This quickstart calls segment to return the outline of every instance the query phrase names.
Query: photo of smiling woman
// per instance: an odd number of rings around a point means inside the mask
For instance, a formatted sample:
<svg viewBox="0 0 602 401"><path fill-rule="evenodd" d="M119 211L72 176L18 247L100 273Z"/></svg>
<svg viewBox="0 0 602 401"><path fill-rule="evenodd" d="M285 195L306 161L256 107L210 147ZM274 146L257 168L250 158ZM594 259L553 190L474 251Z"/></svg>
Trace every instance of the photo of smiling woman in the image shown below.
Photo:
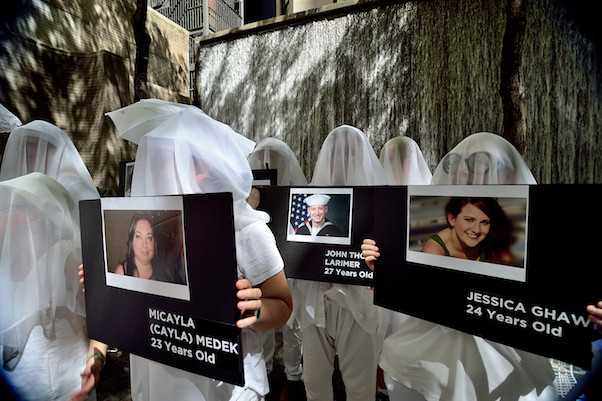
<svg viewBox="0 0 602 401"><path fill-rule="evenodd" d="M497 201L493 198L486 197L478 198L463 198L451 197L445 207L445 211L448 227L430 236L422 248L422 252L432 254L449 256L457 258L508 265L513 265L513 258L510 248L514 241L513 234L513 224Z"/></svg>
<svg viewBox="0 0 602 401"><path fill-rule="evenodd" d="M164 265L159 261L158 254L157 242L152 223L151 217L141 213L133 215L128 232L127 248L126 259L116 267L114 273L153 280L173 282L173 278L168 273Z"/></svg>

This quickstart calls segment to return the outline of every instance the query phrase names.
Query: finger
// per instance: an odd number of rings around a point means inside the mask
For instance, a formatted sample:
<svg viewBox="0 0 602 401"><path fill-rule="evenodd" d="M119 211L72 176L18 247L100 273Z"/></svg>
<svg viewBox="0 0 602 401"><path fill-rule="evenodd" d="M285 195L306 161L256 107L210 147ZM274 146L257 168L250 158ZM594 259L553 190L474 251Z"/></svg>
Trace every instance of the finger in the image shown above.
<svg viewBox="0 0 602 401"><path fill-rule="evenodd" d="M237 305L238 309L244 312L245 311L252 311L259 310L261 307L261 301L259 300L248 300L244 301L241 301L237 303Z"/></svg>
<svg viewBox="0 0 602 401"><path fill-rule="evenodd" d="M87 395L82 393L82 391L80 391L72 395L71 396L68 400L69 401L84 401L87 399Z"/></svg>
<svg viewBox="0 0 602 401"><path fill-rule="evenodd" d="M376 245L376 242L374 240L370 239L369 240L368 238L363 240L363 244L370 245Z"/></svg>
<svg viewBox="0 0 602 401"><path fill-rule="evenodd" d="M242 290L247 288L251 288L251 284L250 284L249 280L245 279L241 279L236 282L236 287L238 290Z"/></svg>
<svg viewBox="0 0 602 401"><path fill-rule="evenodd" d="M247 288L249 289L245 289L238 291L236 295L238 299L244 300L259 299L262 297L262 293L261 289L257 288Z"/></svg>
<svg viewBox="0 0 602 401"><path fill-rule="evenodd" d="M92 382L92 383L91 387L89 383L82 383L82 388L77 392L72 395L69 399L69 401L83 401L87 400L90 393L94 387L94 381L92 380L87 380L87 382Z"/></svg>
<svg viewBox="0 0 602 401"><path fill-rule="evenodd" d="M362 254L364 258L364 259L371 258L376 258L380 256L380 253L376 251L363 251Z"/></svg>
<svg viewBox="0 0 602 401"><path fill-rule="evenodd" d="M242 329L243 328L248 328L250 327L257 322L257 318L255 316L251 316L246 318L240 319L236 322L237 327Z"/></svg>
<svg viewBox="0 0 602 401"><path fill-rule="evenodd" d="M587 307L587 311L591 314L595 315L596 316L602 317L602 308L597 308L596 306L592 305L588 305Z"/></svg>
<svg viewBox="0 0 602 401"><path fill-rule="evenodd" d="M368 255L376 255L380 256L379 249L378 247L372 246L368 246L362 245L361 248L362 253L365 258Z"/></svg>
<svg viewBox="0 0 602 401"><path fill-rule="evenodd" d="M602 325L602 317L592 314L591 313L588 317L589 320L598 325Z"/></svg>

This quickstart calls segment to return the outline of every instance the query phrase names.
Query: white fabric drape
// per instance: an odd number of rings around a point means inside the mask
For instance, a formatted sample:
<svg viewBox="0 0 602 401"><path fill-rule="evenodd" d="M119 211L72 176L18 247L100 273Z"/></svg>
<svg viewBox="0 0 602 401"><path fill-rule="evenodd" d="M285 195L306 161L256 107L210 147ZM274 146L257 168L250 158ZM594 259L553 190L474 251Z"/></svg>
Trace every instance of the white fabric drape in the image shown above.
<svg viewBox="0 0 602 401"><path fill-rule="evenodd" d="M379 159L383 167L390 185L427 185L431 182L432 174L417 143L409 137L403 136L399 136L391 139L386 142L381 150Z"/></svg>
<svg viewBox="0 0 602 401"><path fill-rule="evenodd" d="M275 138L265 138L258 143L255 149L248 159L251 169L277 169L277 185L284 186L300 186L307 185L307 180L294 153L287 144L280 140Z"/></svg>
<svg viewBox="0 0 602 401"><path fill-rule="evenodd" d="M0 133L5 133L10 132L16 127L23 125L19 118L10 111L4 105L0 104Z"/></svg>
<svg viewBox="0 0 602 401"><path fill-rule="evenodd" d="M421 151L417 143L411 138L404 136L399 136L391 139L386 142L381 150L379 159L382 165L390 185L429 185L432 179L432 175ZM379 332L381 346L385 337L389 335L398 327L410 317L407 315L384 308L380 308L381 322Z"/></svg>
<svg viewBox="0 0 602 401"><path fill-rule="evenodd" d="M137 152L132 182L131 196L140 196L225 192L231 192L234 202L236 231L257 220L267 221L267 214L252 210L245 200L250 193L252 182L252 173L248 164L247 157L254 149L254 142L233 131L229 126L213 119L203 113L186 110L176 114L158 127L142 137Z"/></svg>
<svg viewBox="0 0 602 401"><path fill-rule="evenodd" d="M277 186L302 186L307 185L307 180L294 153L286 143L276 138L264 138L257 145L254 151L248 157L249 164L252 170L277 169ZM282 327L283 347L283 359L285 367L285 372L288 380L300 380L302 372L302 350L301 333L299 325L294 318L294 312L285 326ZM275 328L261 334L264 348L263 354L269 374L272 370L275 347ZM290 292L294 294L297 280L288 278Z"/></svg>
<svg viewBox="0 0 602 401"><path fill-rule="evenodd" d="M184 110L176 114L141 138L137 152L132 184L132 196L170 195L200 193L231 192L233 197L235 235L239 278L244 276L254 285L260 284L282 270L283 263L275 245L274 237L265 223L270 217L265 213L253 210L246 201L251 189L252 175L247 158L254 148L255 143L235 132L227 125L214 120L201 112L193 110ZM261 339L259 333L245 328L241 334L244 350L245 384L243 388L187 372L134 356L130 354L132 393L134 400L164 400L166 393L179 399L236 399L243 393L253 393L266 394L268 387L267 376L261 354Z"/></svg>
<svg viewBox="0 0 602 401"><path fill-rule="evenodd" d="M67 189L76 202L87 199L96 199L100 198L91 176L74 144L66 133L56 126L45 121L36 120L14 129L8 139L4 153L0 170L0 180L6 180L34 172L40 172L56 180Z"/></svg>
<svg viewBox="0 0 602 401"><path fill-rule="evenodd" d="M63 307L80 316L85 316L85 307L77 273L78 266L81 262L79 230L79 222L75 217L75 203L67 191L56 181L40 173L33 173L14 179L0 182L0 303L0 344L4 346L3 365L9 369L16 365L28 340L29 334L34 327L41 326L46 337L53 338L57 311Z"/></svg>
<svg viewBox="0 0 602 401"><path fill-rule="evenodd" d="M379 364L386 373L396 381L420 393L429 401L464 401L505 398L526 401L557 400L557 395L553 385L554 375L548 358L520 350L414 317L410 317L392 334L385 340ZM479 184L536 184L535 179L515 148L502 137L491 133L477 133L466 138L449 153L454 155L457 169L442 166L450 161L444 157L437 167L431 183L435 185L456 184L468 185ZM477 161L470 157L475 154L485 157Z"/></svg>
<svg viewBox="0 0 602 401"><path fill-rule="evenodd" d="M520 154L513 145L499 135L485 132L479 132L471 135L463 140L447 154L442 159L433 173L432 184L441 185L519 184L536 184L534 177Z"/></svg>
<svg viewBox="0 0 602 401"><path fill-rule="evenodd" d="M344 125L334 129L325 139L318 157L310 186L346 186L387 185L384 171L373 149L364 133L355 127ZM302 302L303 307L295 308L296 318L300 323L302 329L313 323L319 327L325 327L324 306L324 294L328 297L350 311L363 329L370 333L375 333L379 323L377 308L373 304L373 293L360 286L314 282L303 280L297 280L297 288L293 294L295 302Z"/></svg>
<svg viewBox="0 0 602 401"><path fill-rule="evenodd" d="M324 141L317 159L310 185L315 186L351 186L374 185L383 185L387 183L384 171L374 151L365 134L357 128L345 125L336 128L328 135Z"/></svg>

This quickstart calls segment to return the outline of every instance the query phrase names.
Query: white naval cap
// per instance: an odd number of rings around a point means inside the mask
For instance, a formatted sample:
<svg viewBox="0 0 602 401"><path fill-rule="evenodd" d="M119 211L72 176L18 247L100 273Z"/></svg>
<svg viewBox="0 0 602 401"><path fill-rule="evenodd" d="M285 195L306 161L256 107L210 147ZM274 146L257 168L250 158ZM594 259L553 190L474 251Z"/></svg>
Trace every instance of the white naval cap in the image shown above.
<svg viewBox="0 0 602 401"><path fill-rule="evenodd" d="M331 198L330 196L323 194L314 194L309 196L304 200L307 205L310 206L320 206L327 205L327 204Z"/></svg>

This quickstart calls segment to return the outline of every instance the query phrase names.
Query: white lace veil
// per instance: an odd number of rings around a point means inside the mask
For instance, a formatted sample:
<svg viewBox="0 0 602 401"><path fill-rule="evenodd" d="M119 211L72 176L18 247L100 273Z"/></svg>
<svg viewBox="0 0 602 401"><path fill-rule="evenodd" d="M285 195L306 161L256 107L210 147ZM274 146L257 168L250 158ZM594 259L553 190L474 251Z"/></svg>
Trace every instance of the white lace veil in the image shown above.
<svg viewBox="0 0 602 401"><path fill-rule="evenodd" d="M246 199L250 193L252 182L252 173L246 157L253 151L254 142L235 132L227 125L212 119L203 113L187 110L178 113L142 137L138 147L132 181L132 196L142 196L226 192L232 193L234 203L235 225L237 230L254 221L263 220L262 213L256 212L247 204Z"/></svg>
<svg viewBox="0 0 602 401"><path fill-rule="evenodd" d="M51 339L54 334L54 323L58 312L62 309L85 316L85 309L81 288L78 282L77 270L81 260L79 226L75 212L76 204L64 187L48 176L38 173L33 173L0 183L0 306L0 342L3 346L2 362L5 369L12 370L19 361L31 330L36 326L41 326L46 337Z"/></svg>
<svg viewBox="0 0 602 401"><path fill-rule="evenodd" d="M55 125L41 120L37 120L13 129L8 139L4 153L0 170L0 180L7 180L34 172L40 172L56 180L67 189L76 202L86 199L96 199L100 197L89 172L76 148L67 134Z"/></svg>
<svg viewBox="0 0 602 401"><path fill-rule="evenodd" d="M500 136L492 133L481 132L473 134L463 140L446 155L442 158L433 175L432 184L440 185L501 184L536 184L535 179L518 151L507 140Z"/></svg>
<svg viewBox="0 0 602 401"><path fill-rule="evenodd" d="M384 169L390 185L426 185L430 184L432 178L432 174L417 143L409 137L403 136L399 136L391 139L386 142L381 150L380 157L380 161Z"/></svg>
<svg viewBox="0 0 602 401"><path fill-rule="evenodd" d="M248 159L251 169L277 169L277 185L284 186L307 185L307 180L294 153L287 144L280 140L275 138L266 138L259 142L255 149Z"/></svg>
<svg viewBox="0 0 602 401"><path fill-rule="evenodd" d="M387 181L384 171L373 149L364 133L358 129L347 125L343 125L334 129L325 139L322 146L315 166L311 186L349 186L372 185L386 185Z"/></svg>

